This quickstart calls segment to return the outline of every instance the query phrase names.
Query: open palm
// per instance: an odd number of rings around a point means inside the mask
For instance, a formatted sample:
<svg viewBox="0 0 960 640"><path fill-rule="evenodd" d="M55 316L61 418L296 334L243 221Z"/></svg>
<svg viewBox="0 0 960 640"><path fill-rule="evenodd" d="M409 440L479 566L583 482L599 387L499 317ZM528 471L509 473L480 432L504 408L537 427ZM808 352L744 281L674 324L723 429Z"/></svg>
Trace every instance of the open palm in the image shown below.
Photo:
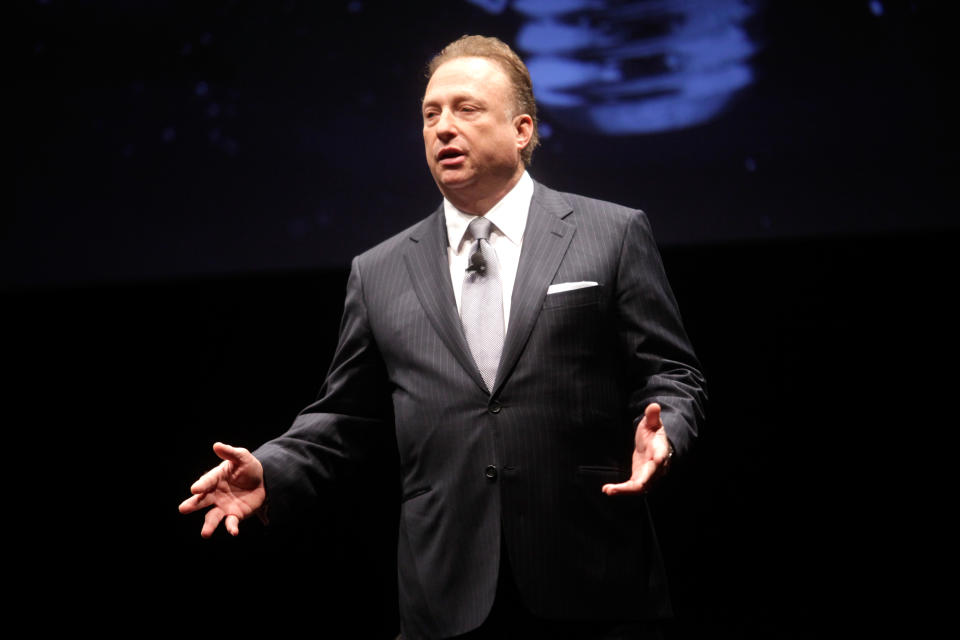
<svg viewBox="0 0 960 640"><path fill-rule="evenodd" d="M181 513L189 513L211 506L205 516L201 535L206 538L211 536L221 521L231 535L239 534L239 522L258 511L266 500L262 465L247 449L233 447L219 442L213 445L214 452L224 461L199 478L190 488L192 496L181 503L179 509Z"/></svg>

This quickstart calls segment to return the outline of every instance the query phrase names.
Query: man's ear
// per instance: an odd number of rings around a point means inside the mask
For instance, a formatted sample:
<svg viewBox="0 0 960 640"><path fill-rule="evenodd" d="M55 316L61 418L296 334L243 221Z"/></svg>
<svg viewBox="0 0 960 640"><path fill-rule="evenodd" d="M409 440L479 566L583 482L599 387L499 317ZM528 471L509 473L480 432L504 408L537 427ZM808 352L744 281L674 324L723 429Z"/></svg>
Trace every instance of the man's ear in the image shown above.
<svg viewBox="0 0 960 640"><path fill-rule="evenodd" d="M516 134L517 147L520 150L524 149L529 143L533 134L533 122L532 117L527 114L521 114L514 117L514 123Z"/></svg>

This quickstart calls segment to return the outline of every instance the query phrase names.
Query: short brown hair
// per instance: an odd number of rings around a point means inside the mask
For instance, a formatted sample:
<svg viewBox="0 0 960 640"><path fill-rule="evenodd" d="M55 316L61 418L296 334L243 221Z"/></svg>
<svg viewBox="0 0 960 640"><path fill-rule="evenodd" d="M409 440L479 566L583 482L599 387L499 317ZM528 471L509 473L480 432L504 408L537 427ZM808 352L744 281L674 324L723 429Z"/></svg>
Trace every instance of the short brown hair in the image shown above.
<svg viewBox="0 0 960 640"><path fill-rule="evenodd" d="M439 66L453 59L463 57L480 57L492 60L500 66L510 80L514 92L515 108L515 115L526 114L532 118L533 130L531 138L525 148L521 150L521 157L525 165L530 166L534 149L539 144L537 110L532 87L532 83L528 69L519 56L505 43L498 38L473 35L465 35L443 48L427 65L427 79L430 79Z"/></svg>

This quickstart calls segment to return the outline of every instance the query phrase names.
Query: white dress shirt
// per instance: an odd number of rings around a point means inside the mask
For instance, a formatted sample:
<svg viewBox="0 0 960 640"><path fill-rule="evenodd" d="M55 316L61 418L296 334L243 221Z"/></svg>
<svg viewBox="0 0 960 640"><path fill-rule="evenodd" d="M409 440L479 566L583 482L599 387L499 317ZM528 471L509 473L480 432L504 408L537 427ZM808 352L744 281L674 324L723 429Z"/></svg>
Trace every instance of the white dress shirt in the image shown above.
<svg viewBox="0 0 960 640"><path fill-rule="evenodd" d="M489 242L497 256L503 293L504 335L508 326L511 304L511 298L520 257L522 240L535 185L526 170L518 182L485 216L493 225ZM448 237L448 255L452 282L458 311L461 307L462 285L469 262L470 250L474 241L470 239L464 239L468 226L475 216L461 212L445 198L443 205Z"/></svg>

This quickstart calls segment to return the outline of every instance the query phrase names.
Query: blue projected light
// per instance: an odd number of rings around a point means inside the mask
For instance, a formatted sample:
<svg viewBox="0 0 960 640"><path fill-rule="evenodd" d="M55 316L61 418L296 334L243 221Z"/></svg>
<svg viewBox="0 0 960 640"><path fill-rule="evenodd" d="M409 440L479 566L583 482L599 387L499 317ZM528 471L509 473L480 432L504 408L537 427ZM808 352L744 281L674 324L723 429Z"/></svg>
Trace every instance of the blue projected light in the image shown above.
<svg viewBox="0 0 960 640"><path fill-rule="evenodd" d="M707 122L721 112L736 92L752 83L754 76L748 60L758 50L742 26L755 10L742 0L659 0L637 1L591 0L515 0L511 3L467 0L489 12L500 13L509 7L526 18L516 37L516 47L523 52L532 77L537 100L549 116L572 127L610 135L654 133L680 129Z"/></svg>

